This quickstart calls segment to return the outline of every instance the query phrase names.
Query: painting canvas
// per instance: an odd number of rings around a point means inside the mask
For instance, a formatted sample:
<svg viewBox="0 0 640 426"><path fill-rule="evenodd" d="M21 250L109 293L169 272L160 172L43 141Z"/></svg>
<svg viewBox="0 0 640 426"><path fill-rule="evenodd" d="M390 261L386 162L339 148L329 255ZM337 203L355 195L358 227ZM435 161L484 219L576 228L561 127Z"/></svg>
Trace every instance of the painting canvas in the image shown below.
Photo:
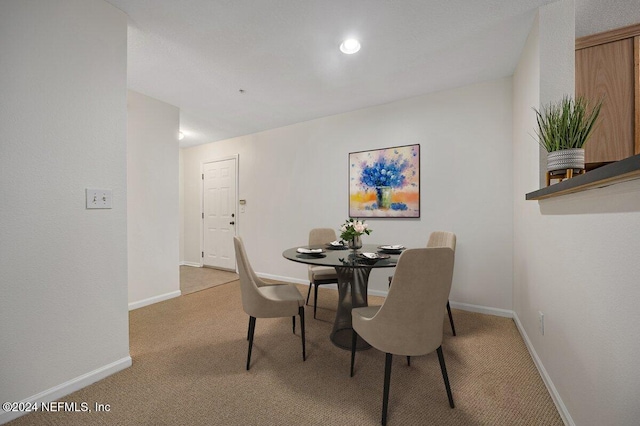
<svg viewBox="0 0 640 426"><path fill-rule="evenodd" d="M349 216L363 218L371 217L390 218L420 218L420 145L416 144L366 151L349 153Z"/></svg>

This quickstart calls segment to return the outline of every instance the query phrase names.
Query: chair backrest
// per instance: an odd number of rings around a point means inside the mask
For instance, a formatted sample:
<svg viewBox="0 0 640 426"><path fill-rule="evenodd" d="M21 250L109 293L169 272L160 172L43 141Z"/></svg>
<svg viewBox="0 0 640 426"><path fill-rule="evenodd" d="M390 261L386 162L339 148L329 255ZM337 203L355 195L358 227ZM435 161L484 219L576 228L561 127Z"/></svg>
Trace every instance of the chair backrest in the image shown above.
<svg viewBox="0 0 640 426"><path fill-rule="evenodd" d="M258 311L263 300L258 291L259 284L261 281L254 272L249 262L242 240L237 235L234 239L234 244L239 274L243 308L245 312L251 316L255 316L256 311Z"/></svg>
<svg viewBox="0 0 640 426"><path fill-rule="evenodd" d="M443 317L452 282L454 258L453 249L446 247L407 249L400 255L389 292L381 308L372 320L371 325L379 331L374 341L369 341L373 346L385 352L404 355L423 355L431 352L441 345L443 333Z"/></svg>
<svg viewBox="0 0 640 426"><path fill-rule="evenodd" d="M455 253L456 245L456 236L453 232L439 231L433 231L430 235L427 245L428 248L433 247L450 247Z"/></svg>
<svg viewBox="0 0 640 426"><path fill-rule="evenodd" d="M310 231L309 236L309 245L320 245L329 243L337 239L335 230L331 228L315 228Z"/></svg>

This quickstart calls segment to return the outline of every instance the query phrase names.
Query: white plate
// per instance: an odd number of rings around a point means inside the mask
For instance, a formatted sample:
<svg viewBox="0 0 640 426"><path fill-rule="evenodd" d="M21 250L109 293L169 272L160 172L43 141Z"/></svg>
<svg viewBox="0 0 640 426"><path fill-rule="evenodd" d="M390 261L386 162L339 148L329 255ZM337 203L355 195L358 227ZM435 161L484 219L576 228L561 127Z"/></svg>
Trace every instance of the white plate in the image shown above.
<svg viewBox="0 0 640 426"><path fill-rule="evenodd" d="M298 253L307 254L313 254L311 255L317 254L315 255L323 253L324 250L320 248L316 249L298 248L297 251Z"/></svg>
<svg viewBox="0 0 640 426"><path fill-rule="evenodd" d="M383 254L375 253L359 253L359 257L371 260L389 259L390 257L391 256Z"/></svg>
<svg viewBox="0 0 640 426"><path fill-rule="evenodd" d="M405 247L401 245L383 245L378 247L383 250L389 250L396 251L405 249Z"/></svg>

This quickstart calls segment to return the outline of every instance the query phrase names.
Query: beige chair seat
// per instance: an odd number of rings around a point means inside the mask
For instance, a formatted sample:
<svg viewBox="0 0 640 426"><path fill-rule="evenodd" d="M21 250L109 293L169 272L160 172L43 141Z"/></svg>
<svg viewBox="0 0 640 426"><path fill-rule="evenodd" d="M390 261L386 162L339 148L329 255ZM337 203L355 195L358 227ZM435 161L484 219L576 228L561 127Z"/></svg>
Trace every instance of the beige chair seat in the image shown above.
<svg viewBox="0 0 640 426"><path fill-rule="evenodd" d="M333 279L337 280L337 274L335 268L331 267L321 266L310 266L309 270L313 277L317 280L326 280Z"/></svg>
<svg viewBox="0 0 640 426"><path fill-rule="evenodd" d="M256 311L258 310L262 313L257 317L264 318L274 318L286 316L293 316L297 314L299 307L304 306L304 299L296 287L286 284L280 284L278 285L270 285L257 288L258 292L270 301L279 302L275 304L269 304L257 307Z"/></svg>

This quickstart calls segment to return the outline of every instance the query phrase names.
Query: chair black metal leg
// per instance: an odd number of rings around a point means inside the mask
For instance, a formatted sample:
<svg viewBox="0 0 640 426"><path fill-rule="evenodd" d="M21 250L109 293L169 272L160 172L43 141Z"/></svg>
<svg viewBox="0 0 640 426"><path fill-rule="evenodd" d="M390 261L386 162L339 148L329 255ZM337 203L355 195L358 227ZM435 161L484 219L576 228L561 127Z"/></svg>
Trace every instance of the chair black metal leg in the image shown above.
<svg viewBox="0 0 640 426"><path fill-rule="evenodd" d="M444 359L442 349L440 345L437 350L438 357L446 389L449 402L451 408L454 408L454 404L448 377Z"/></svg>
<svg viewBox="0 0 640 426"><path fill-rule="evenodd" d="M308 305L309 301L310 294L311 292L311 287L314 285L312 284L314 283L310 282L307 296L306 301L306 303L304 304Z"/></svg>
<svg viewBox="0 0 640 426"><path fill-rule="evenodd" d="M453 336L456 336L456 333L452 316L450 305L449 301L447 301L447 305L446 306L448 313L450 323L452 331Z"/></svg>
<svg viewBox="0 0 640 426"><path fill-rule="evenodd" d="M353 377L354 373L354 366L356 350L357 338L357 333L354 328L352 331L352 336L351 357L350 377Z"/></svg>
<svg viewBox="0 0 640 426"><path fill-rule="evenodd" d="M393 355L390 353L386 353L385 364L385 374L384 381L383 398L382 419L381 424L384 426L386 425L388 405L389 394L390 380L392 363L392 359Z"/></svg>
<svg viewBox="0 0 640 426"><path fill-rule="evenodd" d="M407 365L410 366L411 358L410 356L405 357L407 358Z"/></svg>
<svg viewBox="0 0 640 426"><path fill-rule="evenodd" d="M304 311L304 307L300 305L299 310L300 322L301 326L302 348L303 361L306 361L306 341L305 332ZM295 320L295 315L294 318Z"/></svg>
<svg viewBox="0 0 640 426"><path fill-rule="evenodd" d="M296 315L292 316L293 334L295 334L296 323L295 316Z"/></svg>
<svg viewBox="0 0 640 426"><path fill-rule="evenodd" d="M249 317L249 321L247 335L247 341L249 341L251 332L251 317Z"/></svg>
<svg viewBox="0 0 640 426"><path fill-rule="evenodd" d="M247 359L246 370L249 370L250 366L251 354L252 350L253 340L255 329L256 318L254 317L250 317L249 326L249 339L248 354Z"/></svg>
<svg viewBox="0 0 640 426"><path fill-rule="evenodd" d="M315 285L314 294L314 319L316 319L317 304L318 292L318 285Z"/></svg>
<svg viewBox="0 0 640 426"><path fill-rule="evenodd" d="M392 278L394 277L390 276L388 278L388 287L390 287L392 280Z"/></svg>

